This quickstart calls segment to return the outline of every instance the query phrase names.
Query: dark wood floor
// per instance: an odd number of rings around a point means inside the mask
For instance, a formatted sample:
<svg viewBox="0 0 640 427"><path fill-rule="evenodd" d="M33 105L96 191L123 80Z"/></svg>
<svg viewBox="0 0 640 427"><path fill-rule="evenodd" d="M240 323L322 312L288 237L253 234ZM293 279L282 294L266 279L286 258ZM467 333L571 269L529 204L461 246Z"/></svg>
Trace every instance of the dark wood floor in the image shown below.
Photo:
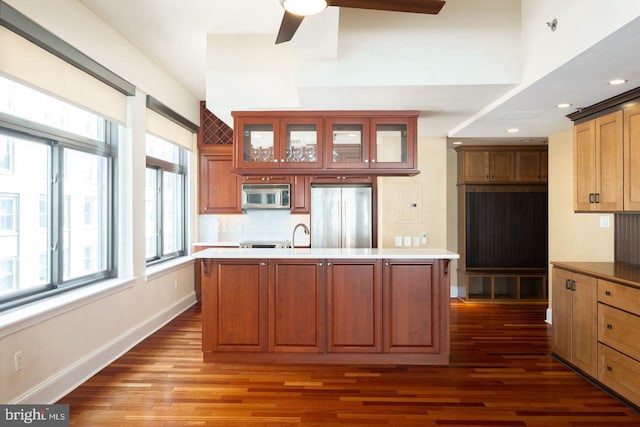
<svg viewBox="0 0 640 427"><path fill-rule="evenodd" d="M199 307L192 308L140 344L57 403L71 404L71 425L84 426L336 426L340 425L435 426L548 426L553 427L576 426L640 426L640 414L585 380L552 358L549 353L550 328L544 321L545 305L469 304L452 301L452 353L450 367L364 366L295 366L224 364L206 364L202 362Z"/></svg>

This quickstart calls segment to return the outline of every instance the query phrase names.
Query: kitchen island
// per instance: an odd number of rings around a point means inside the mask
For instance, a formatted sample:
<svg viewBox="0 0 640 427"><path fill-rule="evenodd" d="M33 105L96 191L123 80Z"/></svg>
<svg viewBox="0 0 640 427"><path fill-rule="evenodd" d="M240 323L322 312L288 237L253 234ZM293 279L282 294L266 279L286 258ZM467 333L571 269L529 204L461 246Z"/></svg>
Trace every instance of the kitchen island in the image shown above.
<svg viewBox="0 0 640 427"><path fill-rule="evenodd" d="M234 249L212 248L194 254L201 264L202 300L202 341L204 360L210 362L338 363L381 364L449 364L449 317L449 261L460 256L450 251L434 249L329 249L322 248L296 249Z"/></svg>

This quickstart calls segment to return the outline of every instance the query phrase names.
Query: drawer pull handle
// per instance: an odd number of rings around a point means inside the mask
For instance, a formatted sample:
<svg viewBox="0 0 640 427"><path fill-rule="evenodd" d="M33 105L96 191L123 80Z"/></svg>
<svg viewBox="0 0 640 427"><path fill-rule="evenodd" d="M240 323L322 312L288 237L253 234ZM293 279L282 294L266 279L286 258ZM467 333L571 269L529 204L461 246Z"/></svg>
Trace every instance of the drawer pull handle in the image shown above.
<svg viewBox="0 0 640 427"><path fill-rule="evenodd" d="M607 371L612 372L613 372L613 367L609 366L606 367Z"/></svg>
<svg viewBox="0 0 640 427"><path fill-rule="evenodd" d="M613 329L613 325L612 324L608 324L606 325L607 329L611 330Z"/></svg>
<svg viewBox="0 0 640 427"><path fill-rule="evenodd" d="M610 298L611 294L611 291L607 290L605 292L605 296L609 296Z"/></svg>
<svg viewBox="0 0 640 427"><path fill-rule="evenodd" d="M566 279L565 282L565 288L568 290L572 289L571 288L571 281L570 279Z"/></svg>

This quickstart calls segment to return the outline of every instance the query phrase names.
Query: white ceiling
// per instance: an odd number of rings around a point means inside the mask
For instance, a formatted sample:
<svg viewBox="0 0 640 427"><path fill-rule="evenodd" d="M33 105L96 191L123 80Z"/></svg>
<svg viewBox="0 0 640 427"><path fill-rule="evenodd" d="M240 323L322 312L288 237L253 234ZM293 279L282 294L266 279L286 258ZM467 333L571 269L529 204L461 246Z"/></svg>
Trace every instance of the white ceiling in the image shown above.
<svg viewBox="0 0 640 427"><path fill-rule="evenodd" d="M518 138L529 139L549 136L571 128L571 123L565 116L577 108L585 107L638 86L640 79L640 20L635 10L622 21L604 16L611 29L592 43L587 40L586 50L558 52L563 43L581 46L582 25L593 25L596 34L599 10L591 11L588 17L577 16L573 10L547 10L553 0L449 0L438 16L338 8L329 8L318 15L305 19L291 43L273 45L283 12L277 0L80 0L89 8L178 81L198 99L206 99L208 107L224 120L230 122L230 110L323 109L408 109L421 111L420 135L459 138L500 138L508 136L506 128L520 128ZM550 65L545 64L544 54L526 56L524 43L533 40L549 51ZM535 1L546 6L538 20L528 17ZM630 80L626 85L613 87L605 83L615 76ZM545 24L558 15L558 29L554 33ZM571 102L571 109L561 110L556 107L557 102ZM525 29L531 40L524 40Z"/></svg>

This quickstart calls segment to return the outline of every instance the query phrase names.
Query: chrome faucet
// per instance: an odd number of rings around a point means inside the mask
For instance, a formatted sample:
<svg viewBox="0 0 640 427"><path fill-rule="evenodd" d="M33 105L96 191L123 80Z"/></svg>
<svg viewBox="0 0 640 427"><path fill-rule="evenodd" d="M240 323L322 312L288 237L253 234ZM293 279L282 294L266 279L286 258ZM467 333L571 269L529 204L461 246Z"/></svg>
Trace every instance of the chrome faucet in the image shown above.
<svg viewBox="0 0 640 427"><path fill-rule="evenodd" d="M293 248L295 248L295 238L296 232L299 227L302 227L306 236L310 234L310 231L308 227L303 223L299 223L294 227L292 235L291 246Z"/></svg>

